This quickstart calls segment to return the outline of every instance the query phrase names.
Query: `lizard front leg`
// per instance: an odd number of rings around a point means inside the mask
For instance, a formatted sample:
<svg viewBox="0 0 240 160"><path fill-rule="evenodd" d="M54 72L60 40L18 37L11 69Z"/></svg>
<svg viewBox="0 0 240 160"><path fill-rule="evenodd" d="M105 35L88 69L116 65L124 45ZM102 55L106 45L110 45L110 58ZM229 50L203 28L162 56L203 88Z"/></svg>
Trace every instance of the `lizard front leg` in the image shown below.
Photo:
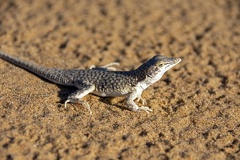
<svg viewBox="0 0 240 160"><path fill-rule="evenodd" d="M82 103L89 111L91 115L92 113L92 112L88 103L84 101L81 100L81 98L92 92L94 92L92 91L96 88L95 87L94 85L87 85L85 86L80 89L79 89L68 96L68 98L65 102L65 109L67 104L67 103L71 102L74 103L78 102Z"/></svg>
<svg viewBox="0 0 240 160"><path fill-rule="evenodd" d="M141 100L141 93L143 92L136 90L129 94L129 96L128 96L126 101L127 105L128 108L133 111L140 111L142 110L147 112L148 114L150 110L151 113L152 111L149 107L143 106L139 107L134 101L136 98L140 98Z"/></svg>

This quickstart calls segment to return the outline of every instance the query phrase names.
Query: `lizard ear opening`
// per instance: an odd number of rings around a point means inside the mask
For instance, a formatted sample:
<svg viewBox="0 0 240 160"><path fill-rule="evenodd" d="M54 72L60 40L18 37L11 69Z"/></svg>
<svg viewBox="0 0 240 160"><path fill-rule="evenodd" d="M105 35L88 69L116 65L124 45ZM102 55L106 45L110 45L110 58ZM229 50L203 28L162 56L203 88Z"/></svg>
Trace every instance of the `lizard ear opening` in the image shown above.
<svg viewBox="0 0 240 160"><path fill-rule="evenodd" d="M147 72L146 76L151 78L155 76L158 72L158 67L156 66L151 66L147 71Z"/></svg>
<svg viewBox="0 0 240 160"><path fill-rule="evenodd" d="M157 65L160 67L162 67L164 64L162 62Z"/></svg>

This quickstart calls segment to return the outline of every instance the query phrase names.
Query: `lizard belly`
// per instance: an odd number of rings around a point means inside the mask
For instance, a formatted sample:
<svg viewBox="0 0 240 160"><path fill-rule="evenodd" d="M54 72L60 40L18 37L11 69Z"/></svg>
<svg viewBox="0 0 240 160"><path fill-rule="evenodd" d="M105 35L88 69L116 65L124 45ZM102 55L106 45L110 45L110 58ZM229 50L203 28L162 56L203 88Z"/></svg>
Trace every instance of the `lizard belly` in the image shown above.
<svg viewBox="0 0 240 160"><path fill-rule="evenodd" d="M96 90L92 92L94 94L98 96L105 97L114 97L121 96L125 96L130 93L126 92L123 91L121 92L115 91L108 91L104 92L96 91Z"/></svg>

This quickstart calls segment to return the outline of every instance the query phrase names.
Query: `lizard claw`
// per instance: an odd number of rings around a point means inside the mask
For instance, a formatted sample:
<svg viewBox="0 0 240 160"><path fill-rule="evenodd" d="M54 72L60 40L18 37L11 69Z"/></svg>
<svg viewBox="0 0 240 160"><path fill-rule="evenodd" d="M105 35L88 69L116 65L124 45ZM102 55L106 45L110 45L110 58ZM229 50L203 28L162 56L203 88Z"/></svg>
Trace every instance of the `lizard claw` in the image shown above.
<svg viewBox="0 0 240 160"><path fill-rule="evenodd" d="M154 111L148 107L142 106L138 108L139 111L142 110L148 113Z"/></svg>
<svg viewBox="0 0 240 160"><path fill-rule="evenodd" d="M81 103L89 110L90 114L91 116L92 114L92 112L88 103L84 101L80 101L80 103Z"/></svg>
<svg viewBox="0 0 240 160"><path fill-rule="evenodd" d="M145 105L146 104L146 100L140 96L137 98L137 102L141 101L142 105Z"/></svg>
<svg viewBox="0 0 240 160"><path fill-rule="evenodd" d="M71 101L69 99L65 101L64 106L66 110L67 107L67 103Z"/></svg>

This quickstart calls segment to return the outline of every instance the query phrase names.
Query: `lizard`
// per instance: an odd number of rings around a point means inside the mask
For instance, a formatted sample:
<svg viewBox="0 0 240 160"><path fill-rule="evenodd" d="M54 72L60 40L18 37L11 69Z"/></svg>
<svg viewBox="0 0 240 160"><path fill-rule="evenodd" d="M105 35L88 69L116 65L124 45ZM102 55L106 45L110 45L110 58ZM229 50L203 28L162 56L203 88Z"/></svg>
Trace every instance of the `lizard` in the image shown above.
<svg viewBox="0 0 240 160"><path fill-rule="evenodd" d="M132 111L145 111L148 113L153 110L146 106L138 106L134 101L136 98L138 102L140 99L143 105L147 102L141 97L142 92L151 85L160 80L164 73L171 68L176 65L181 61L181 58L171 58L161 55L156 55L151 58L145 62L137 68L133 70L127 71L114 71L111 66L111 64L103 67L96 67L94 66L88 69L69 69L69 70L54 68L49 68L41 66L31 62L27 62L16 57L8 54L0 50L0 58L28 71L53 83L60 85L69 86L73 86L77 88L77 90L69 95L67 99L64 104L66 109L67 103L74 103L79 102L89 109L90 115L92 112L88 103L82 100L83 97L91 93L98 96L103 97L113 97L122 96L126 97L126 104L128 109ZM114 66L117 63L113 63Z"/></svg>

